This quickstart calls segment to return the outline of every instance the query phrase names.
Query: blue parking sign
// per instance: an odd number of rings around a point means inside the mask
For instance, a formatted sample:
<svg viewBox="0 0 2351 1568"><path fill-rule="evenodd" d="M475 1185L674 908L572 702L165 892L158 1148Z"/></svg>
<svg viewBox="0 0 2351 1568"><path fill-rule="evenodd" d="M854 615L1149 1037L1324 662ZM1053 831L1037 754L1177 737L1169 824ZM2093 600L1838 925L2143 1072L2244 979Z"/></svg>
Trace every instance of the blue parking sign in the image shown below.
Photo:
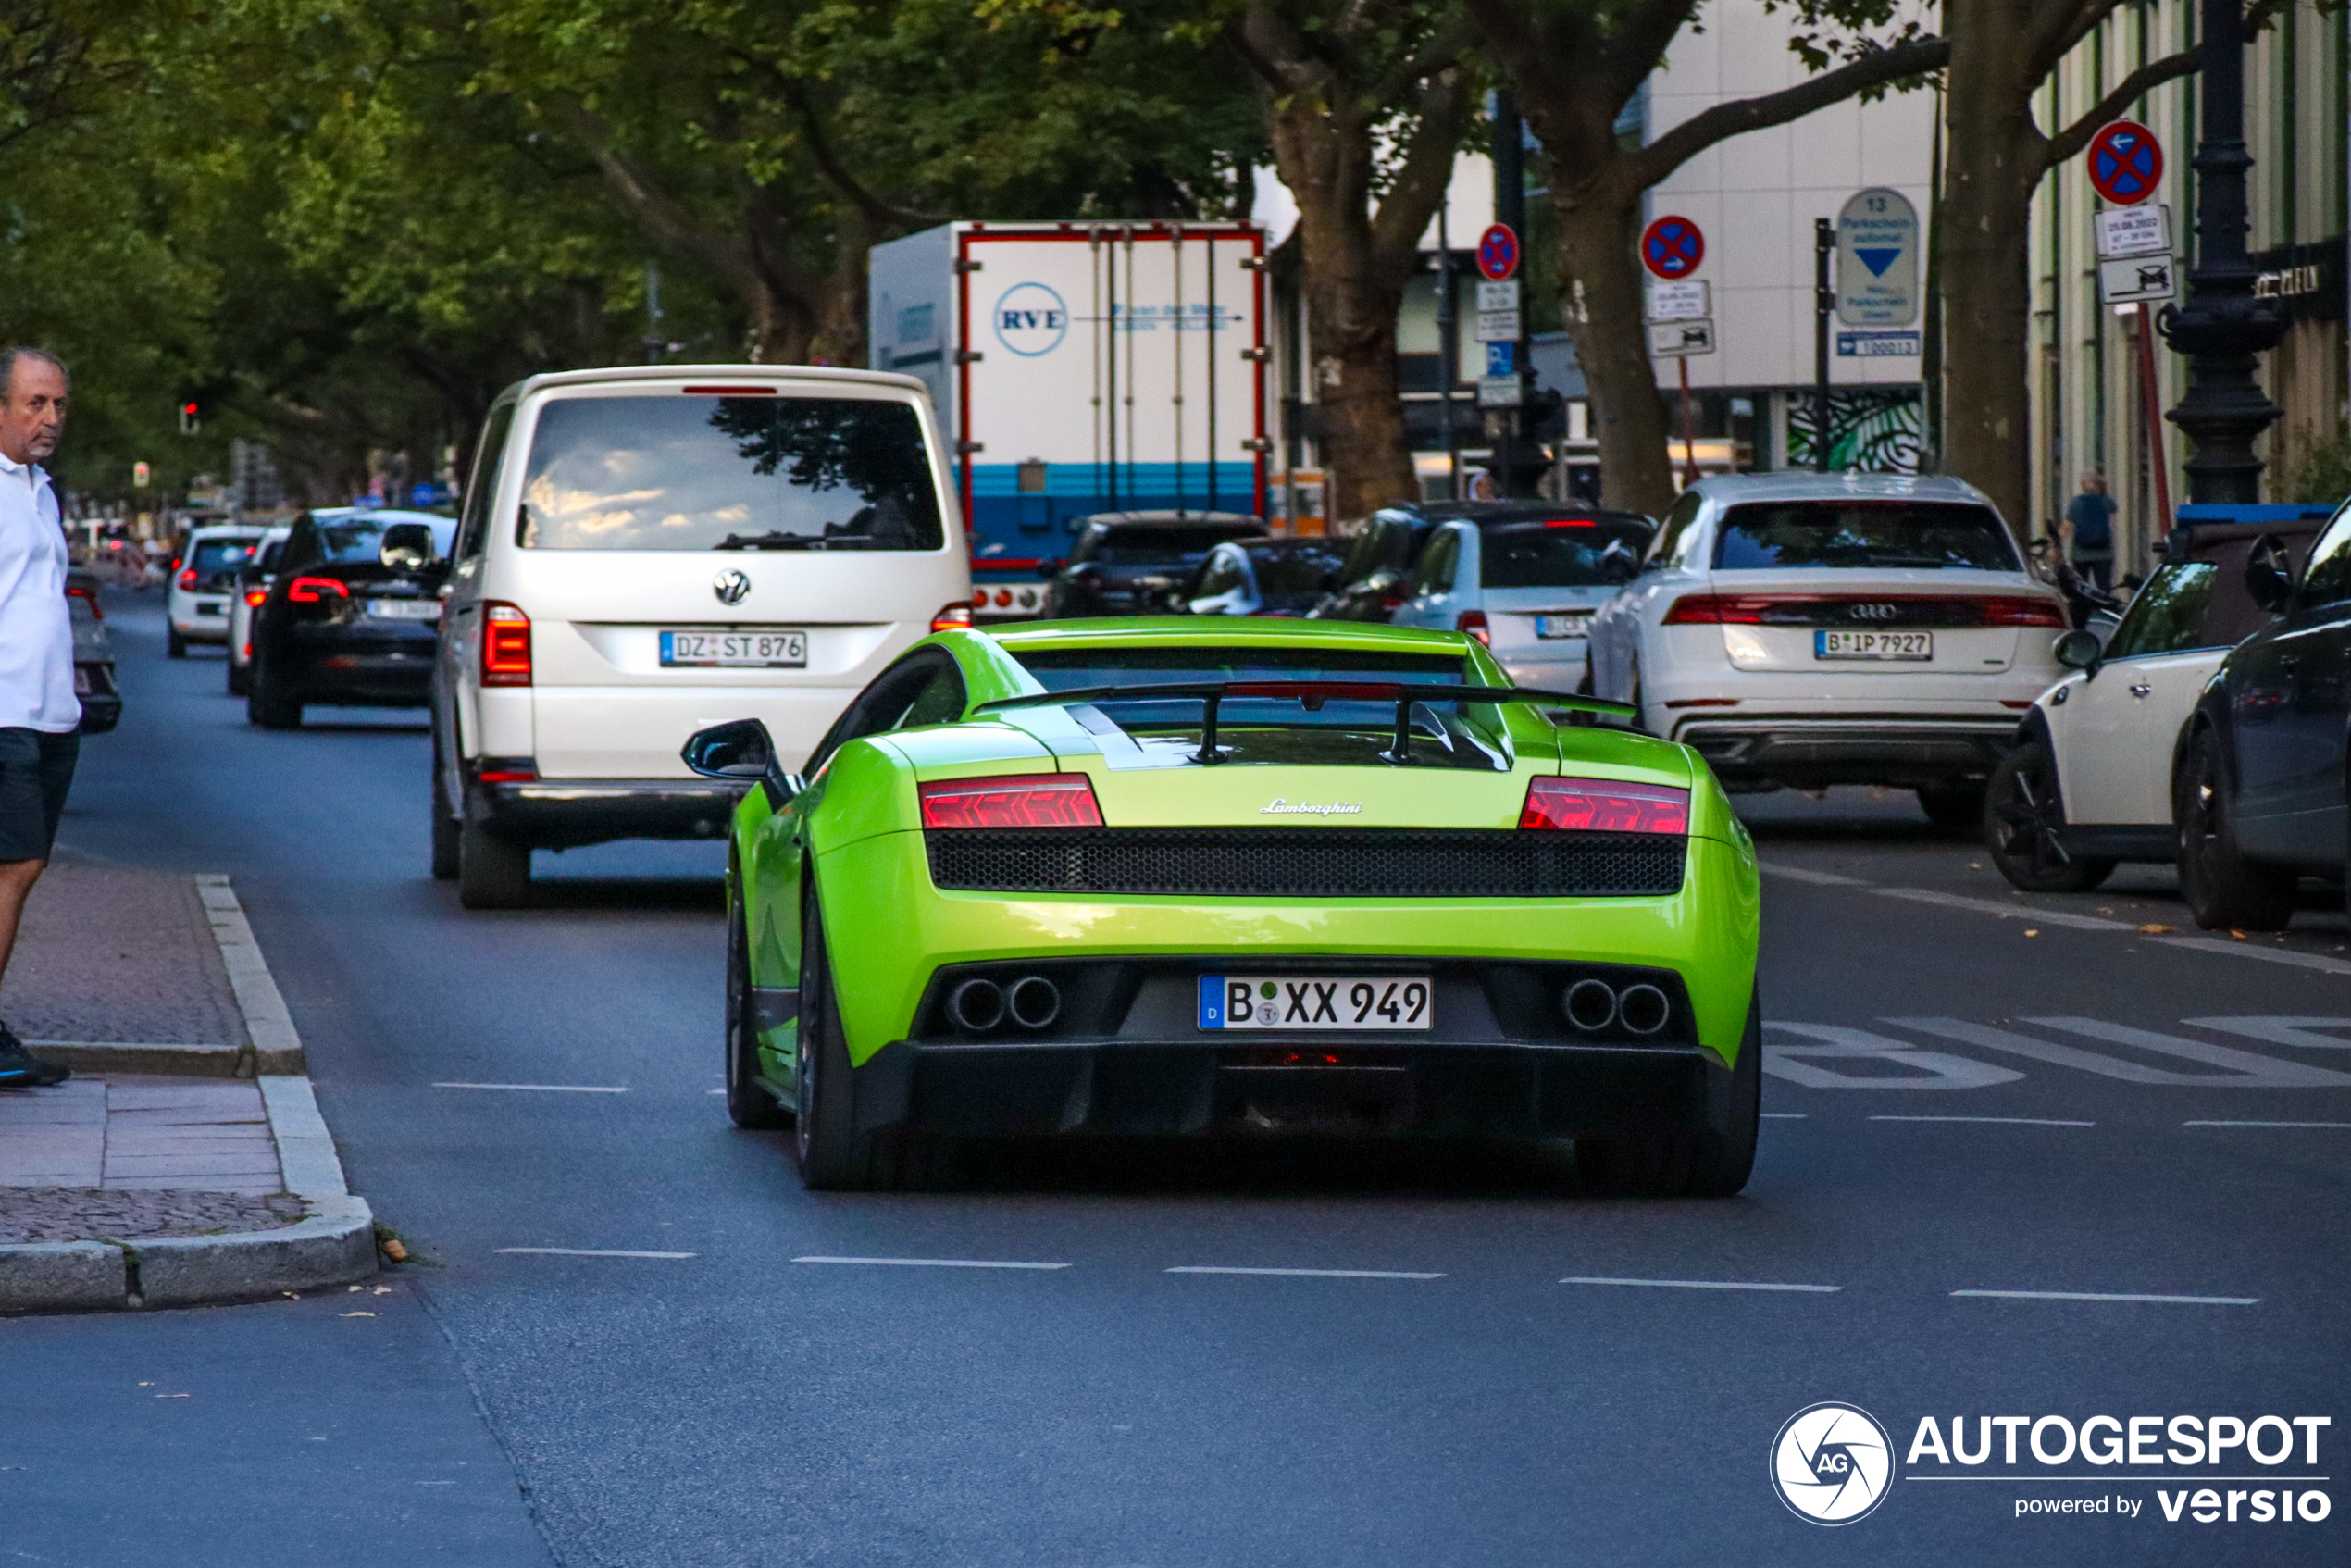
<svg viewBox="0 0 2351 1568"><path fill-rule="evenodd" d="M1486 375L1489 378L1508 377L1516 373L1515 350L1517 345L1512 342L1494 342L1486 344Z"/></svg>

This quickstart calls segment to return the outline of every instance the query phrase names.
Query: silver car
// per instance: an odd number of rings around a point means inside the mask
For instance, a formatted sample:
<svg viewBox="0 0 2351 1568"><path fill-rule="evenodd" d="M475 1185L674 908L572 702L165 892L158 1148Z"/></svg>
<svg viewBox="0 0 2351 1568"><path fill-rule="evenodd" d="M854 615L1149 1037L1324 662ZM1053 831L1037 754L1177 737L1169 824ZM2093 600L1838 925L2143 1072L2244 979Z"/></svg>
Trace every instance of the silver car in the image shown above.
<svg viewBox="0 0 2351 1568"><path fill-rule="evenodd" d="M79 732L93 734L110 732L118 723L123 709L108 633L97 597L98 579L85 570L69 571L66 589L71 619L75 666L75 689L83 711Z"/></svg>

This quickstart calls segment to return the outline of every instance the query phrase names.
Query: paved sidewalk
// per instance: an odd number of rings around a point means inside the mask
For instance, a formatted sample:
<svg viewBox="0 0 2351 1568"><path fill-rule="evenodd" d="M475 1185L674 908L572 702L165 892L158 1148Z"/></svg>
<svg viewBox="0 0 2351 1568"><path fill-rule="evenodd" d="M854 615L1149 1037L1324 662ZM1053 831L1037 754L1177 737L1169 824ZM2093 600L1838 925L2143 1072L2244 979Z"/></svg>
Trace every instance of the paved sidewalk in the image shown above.
<svg viewBox="0 0 2351 1568"><path fill-rule="evenodd" d="M376 1267L372 1213L347 1190L331 1137L318 1114L292 1020L228 879L64 861L35 890L0 1011L37 1050L77 1069L72 1081L46 1089L0 1090L0 1312L180 1304L248 1298L365 1277Z"/></svg>

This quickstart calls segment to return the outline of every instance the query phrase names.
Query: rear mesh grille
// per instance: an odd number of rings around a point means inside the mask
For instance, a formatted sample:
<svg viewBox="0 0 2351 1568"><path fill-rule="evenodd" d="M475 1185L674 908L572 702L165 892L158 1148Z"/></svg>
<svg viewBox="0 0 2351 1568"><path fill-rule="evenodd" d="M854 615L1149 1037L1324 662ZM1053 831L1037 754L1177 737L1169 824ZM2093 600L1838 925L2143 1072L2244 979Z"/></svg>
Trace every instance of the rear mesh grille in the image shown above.
<svg viewBox="0 0 2351 1568"><path fill-rule="evenodd" d="M1281 897L1588 897L1671 895L1682 888L1686 840L1678 836L1566 831L1239 828L958 829L927 834L931 878L944 890Z"/></svg>

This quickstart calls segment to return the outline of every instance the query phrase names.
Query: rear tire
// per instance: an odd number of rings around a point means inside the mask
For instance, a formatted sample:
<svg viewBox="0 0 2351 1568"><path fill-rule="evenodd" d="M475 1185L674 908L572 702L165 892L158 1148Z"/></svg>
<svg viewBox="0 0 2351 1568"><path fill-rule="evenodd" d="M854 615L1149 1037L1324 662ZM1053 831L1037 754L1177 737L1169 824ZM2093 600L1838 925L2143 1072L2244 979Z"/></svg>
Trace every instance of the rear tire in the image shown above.
<svg viewBox="0 0 2351 1568"><path fill-rule="evenodd" d="M734 1126L750 1130L771 1130L791 1125L792 1115L758 1081L757 1031L749 961L745 915L732 877L729 883L726 1011L726 1104Z"/></svg>
<svg viewBox="0 0 2351 1568"><path fill-rule="evenodd" d="M802 944L794 1075L796 1101L794 1153L804 1186L817 1191L864 1190L912 1185L915 1164L913 1136L899 1128L862 1133L856 1129L852 1073L840 1024L814 878L803 877Z"/></svg>
<svg viewBox="0 0 2351 1568"><path fill-rule="evenodd" d="M458 829L457 879L460 905L470 910L506 910L527 908L531 901L529 848L502 837L469 813Z"/></svg>
<svg viewBox="0 0 2351 1568"><path fill-rule="evenodd" d="M460 828L455 815L450 808L443 784L443 762L437 742L433 749L430 803L431 813L429 862L431 877L440 881L454 880L459 876L461 861Z"/></svg>
<svg viewBox="0 0 2351 1568"><path fill-rule="evenodd" d="M2011 748L1995 767L1979 815L1985 844L1996 868L2018 890L2034 893L2087 891L2101 885L2116 868L2114 860L2073 856L2062 848L2061 837L2065 825L2061 790L2053 758L2045 741L2034 739Z"/></svg>
<svg viewBox="0 0 2351 1568"><path fill-rule="evenodd" d="M2286 928L2292 916L2295 878L2291 872L2248 860L2238 850L2231 821L2219 743L2209 729L2200 728L2190 741L2175 782L2174 818L2179 832L2179 873L2183 897L2193 917L2203 929L2277 930Z"/></svg>
<svg viewBox="0 0 2351 1568"><path fill-rule="evenodd" d="M1656 1136L1577 1139L1573 1151L1578 1173L1588 1187L1604 1195L1634 1197L1733 1197L1742 1190L1751 1176L1759 1128L1762 1021L1759 991L1753 994L1736 1060L1727 1071L1708 1067L1702 1125L1695 1130Z"/></svg>
<svg viewBox="0 0 2351 1568"><path fill-rule="evenodd" d="M186 658L187 643L177 630L167 630L167 657L176 660Z"/></svg>
<svg viewBox="0 0 2351 1568"><path fill-rule="evenodd" d="M250 688L247 699L247 714L249 721L265 729L280 730L301 728L303 720L303 703L297 699L290 699L277 690L278 683L271 678L267 665L256 660L250 672Z"/></svg>
<svg viewBox="0 0 2351 1568"><path fill-rule="evenodd" d="M1915 792L1922 809L1936 828L1950 831L1972 831L1980 828L1984 818L1987 790L1986 783L1975 782L1917 789Z"/></svg>

